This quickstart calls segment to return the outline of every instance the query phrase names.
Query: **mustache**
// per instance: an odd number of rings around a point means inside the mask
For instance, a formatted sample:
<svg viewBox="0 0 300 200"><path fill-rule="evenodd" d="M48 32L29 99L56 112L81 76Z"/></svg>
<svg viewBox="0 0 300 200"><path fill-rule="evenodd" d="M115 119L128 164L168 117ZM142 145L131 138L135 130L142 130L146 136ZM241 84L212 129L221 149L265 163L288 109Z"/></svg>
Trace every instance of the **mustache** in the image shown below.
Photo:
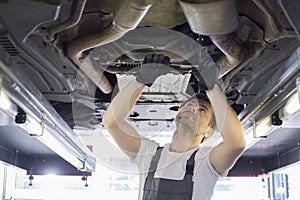
<svg viewBox="0 0 300 200"><path fill-rule="evenodd" d="M179 122L182 118L182 115L186 114L189 115L194 119L195 117L195 113L194 113L190 111L183 111L179 113L178 113L175 119L177 119L175 120Z"/></svg>
<svg viewBox="0 0 300 200"><path fill-rule="evenodd" d="M182 114L187 114L192 116L195 117L195 113L191 111L187 110L185 111L183 111L179 113L180 117Z"/></svg>

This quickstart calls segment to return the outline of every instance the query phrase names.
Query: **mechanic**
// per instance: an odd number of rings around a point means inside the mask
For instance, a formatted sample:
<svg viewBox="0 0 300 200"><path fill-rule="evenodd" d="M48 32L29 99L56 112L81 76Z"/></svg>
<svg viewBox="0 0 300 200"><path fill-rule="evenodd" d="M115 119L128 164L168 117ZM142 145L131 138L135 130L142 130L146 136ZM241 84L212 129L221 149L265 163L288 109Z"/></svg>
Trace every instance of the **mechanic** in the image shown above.
<svg viewBox="0 0 300 200"><path fill-rule="evenodd" d="M171 143L167 144L163 147L159 147L158 143L154 141L140 136L137 132L126 120L132 108L140 96L145 86L150 86L154 82L156 78L169 72L171 68L168 66L170 59L162 54L154 54L145 57L144 61L136 75L136 79L132 81L114 97L103 118L103 123L121 149L138 167L140 174L140 179L139 200L164 200L168 199L175 200L203 200L210 199L213 194L214 187L219 177L226 176L228 172L237 160L244 150L246 145L242 126L235 113L227 101L222 91L216 83L216 80L210 80L205 77L212 77L199 71L198 76L202 80L201 87L206 92L194 95L184 102L180 106L175 119L176 127L174 131ZM213 147L201 146L203 140L214 133L214 121L219 132L220 131L223 141Z"/></svg>

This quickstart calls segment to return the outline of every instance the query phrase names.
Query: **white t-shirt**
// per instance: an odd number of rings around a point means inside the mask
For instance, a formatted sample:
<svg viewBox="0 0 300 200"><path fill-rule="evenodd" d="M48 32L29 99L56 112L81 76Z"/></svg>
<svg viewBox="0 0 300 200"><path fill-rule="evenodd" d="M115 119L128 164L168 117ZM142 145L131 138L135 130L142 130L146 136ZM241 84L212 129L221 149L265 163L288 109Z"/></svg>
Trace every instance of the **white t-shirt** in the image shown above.
<svg viewBox="0 0 300 200"><path fill-rule="evenodd" d="M186 163L189 158L193 152L197 149L199 149L195 156L195 163L193 179L194 183L193 188L193 193L192 200L209 200L213 193L214 187L219 177L228 175L226 174L228 173L220 175L215 171L210 162L208 158L209 153L212 148L205 147L201 147L190 150L186 152L180 153L173 152L169 151L169 143L163 147L160 159L158 163L157 169L154 175L155 178L163 178L175 180L183 180L186 170ZM155 142L155 141L143 138L141 144L139 151L136 157L133 161L138 167L140 175L139 200L142 200L143 194L143 189L146 177L147 177L152 158L154 155L159 144Z"/></svg>

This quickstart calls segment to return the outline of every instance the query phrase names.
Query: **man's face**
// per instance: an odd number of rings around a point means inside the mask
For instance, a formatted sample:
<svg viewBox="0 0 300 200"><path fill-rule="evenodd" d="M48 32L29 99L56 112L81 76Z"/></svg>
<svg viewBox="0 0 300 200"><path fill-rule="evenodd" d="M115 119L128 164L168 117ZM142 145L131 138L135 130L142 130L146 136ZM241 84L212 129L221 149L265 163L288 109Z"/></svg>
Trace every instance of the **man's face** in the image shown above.
<svg viewBox="0 0 300 200"><path fill-rule="evenodd" d="M187 102L180 108L176 117L176 124L177 128L180 126L184 128L185 128L189 129L197 134L202 133L209 127L210 122L212 115L212 109L210 104L203 100L193 99Z"/></svg>

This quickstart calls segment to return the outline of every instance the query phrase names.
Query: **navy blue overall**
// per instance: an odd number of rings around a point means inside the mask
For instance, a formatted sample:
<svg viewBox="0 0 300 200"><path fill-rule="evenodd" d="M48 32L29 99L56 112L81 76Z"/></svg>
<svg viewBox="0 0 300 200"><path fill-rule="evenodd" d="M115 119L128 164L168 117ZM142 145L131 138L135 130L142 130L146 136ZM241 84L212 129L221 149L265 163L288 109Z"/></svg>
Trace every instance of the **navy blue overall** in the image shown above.
<svg viewBox="0 0 300 200"><path fill-rule="evenodd" d="M156 153L153 157L151 163L147 178L146 178L144 187L143 200L191 200L193 192L193 181L192 181L194 166L194 159L195 155L198 150L195 151L190 157L187 162L185 175L183 180L173 180L161 178L154 178L155 170L156 172L158 162L162 151L162 147L158 147Z"/></svg>

